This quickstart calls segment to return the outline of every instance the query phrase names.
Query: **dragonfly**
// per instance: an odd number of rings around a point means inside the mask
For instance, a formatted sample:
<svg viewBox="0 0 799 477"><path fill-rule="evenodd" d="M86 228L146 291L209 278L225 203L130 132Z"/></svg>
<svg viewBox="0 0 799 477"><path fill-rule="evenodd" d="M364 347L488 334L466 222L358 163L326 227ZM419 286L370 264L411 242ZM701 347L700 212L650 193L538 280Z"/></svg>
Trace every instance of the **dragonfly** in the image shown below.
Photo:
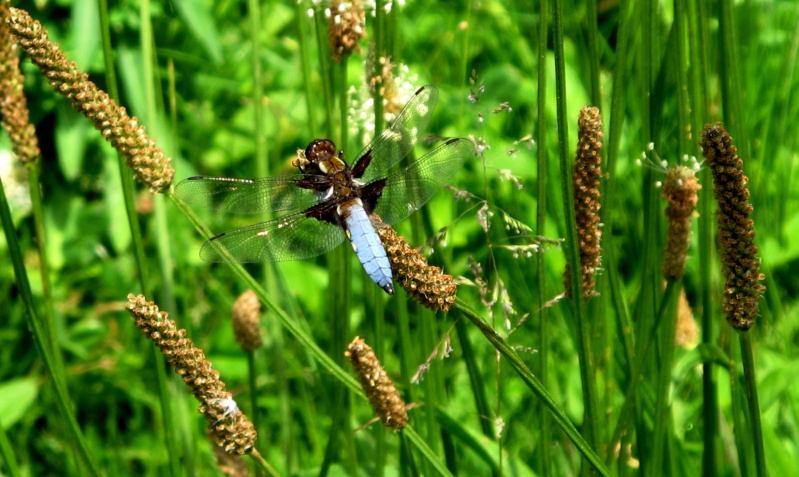
<svg viewBox="0 0 799 477"><path fill-rule="evenodd" d="M455 175L465 162L476 155L475 143L465 138L452 138L404 167L395 168L417 144L428 125L439 94L436 86L428 85L418 89L387 128L361 151L349 166L330 139L313 139L291 164L299 168L299 173L253 179L197 176L183 180L175 187L175 194L190 205L234 214L262 214L268 211L281 214L278 218L218 234L205 242L200 251L201 258L207 262L230 263L276 262L311 258L330 251L347 239L369 277L390 295L394 294L393 279L389 259L369 217L374 214L390 225L401 221L423 206Z"/></svg>

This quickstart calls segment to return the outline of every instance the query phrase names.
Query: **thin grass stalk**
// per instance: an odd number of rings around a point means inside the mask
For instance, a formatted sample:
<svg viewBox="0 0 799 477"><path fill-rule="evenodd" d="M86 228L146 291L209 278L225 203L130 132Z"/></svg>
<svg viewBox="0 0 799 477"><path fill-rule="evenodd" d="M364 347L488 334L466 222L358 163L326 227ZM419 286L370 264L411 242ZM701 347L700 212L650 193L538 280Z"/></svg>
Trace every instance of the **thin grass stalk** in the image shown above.
<svg viewBox="0 0 799 477"><path fill-rule="evenodd" d="M616 165L618 158L623 125L629 74L628 70L632 65L629 60L632 56L630 49L632 44L630 40L636 29L629 0L622 0L620 7L620 15L615 64L613 76L614 80L611 98L608 141L606 147L606 155L608 178L603 185L604 192L600 198L602 208L607 209L615 198L616 178ZM610 303L616 317L617 334L620 338L624 356L627 360L624 364L627 378L631 379L634 374L633 369L635 358L635 344L634 327L627 306L627 299L624 295L624 287L620 278L615 237L613 233L606 233L603 238L603 267L606 273L610 292ZM607 214L603 219L607 231L613 230L613 214ZM613 461L614 453L609 451L604 460L609 465ZM617 436L610 439L608 449L614 449Z"/></svg>
<svg viewBox="0 0 799 477"><path fill-rule="evenodd" d="M592 105L602 110L602 97L600 85L600 50L598 26L597 6L597 2L593 1L585 2L586 8L586 18L588 34L588 50L589 72L590 96Z"/></svg>
<svg viewBox="0 0 799 477"><path fill-rule="evenodd" d="M77 455L80 469L88 475L99 476L100 472L92 458L88 447L73 411L73 407L65 381L65 375L57 373L52 346L49 342L41 321L36 312L36 306L31 290L23 255L19 244L2 180L0 180L0 219L6 238L18 289L18 294L21 298L25 308L25 313L28 326L32 332L34 341L41 355L48 373L55 389L55 403L59 412L67 424L68 439Z"/></svg>
<svg viewBox="0 0 799 477"><path fill-rule="evenodd" d="M744 373L744 389L747 400L748 408L749 428L752 433L752 444L754 448L755 463L758 476L767 476L766 463L760 409L758 393L757 389L756 370L753 352L750 332L742 332L737 334L739 336Z"/></svg>
<svg viewBox="0 0 799 477"><path fill-rule="evenodd" d="M614 449L622 439L624 434L629 435L630 421L633 417L632 412L638 405L638 399L637 386L643 381L645 369L648 364L646 359L650 354L651 349L657 338L660 324L666 320L667 307L673 298L672 295L679 295L674 287L667 286L653 325L650 329L647 337L638 340L638 347L635 352L635 358L632 362L629 382L625 394L625 399L610 441L608 445L609 449ZM610 465L616 457L610 452L606 459L606 464Z"/></svg>
<svg viewBox="0 0 799 477"><path fill-rule="evenodd" d="M682 280L669 280L667 282L667 290L664 294L661 309L666 311L663 315L658 317L658 323L663 332L659 333L660 341L660 350L658 362L659 366L656 394L654 433L652 459L648 469L653 476L661 475L665 468L668 434L671 422L669 393L671 384L676 330L677 322L679 291L682 285ZM671 471L676 472L672 467Z"/></svg>
<svg viewBox="0 0 799 477"><path fill-rule="evenodd" d="M333 137L333 104L334 98L332 88L332 79L329 49L325 40L327 38L326 31L325 20L319 11L315 13L314 18L317 46L317 52L320 69L322 92L325 108L325 117L326 121L322 129L327 138Z"/></svg>
<svg viewBox="0 0 799 477"><path fill-rule="evenodd" d="M537 31L537 112L538 116L537 127L537 188L536 235L545 236L547 206L547 182L548 166L546 101L547 97L547 41L550 4L548 0L539 0L539 21ZM548 300L546 264L544 255L539 252L536 256L535 272L537 277L538 297L538 332L541 342L539 348L539 365L538 372L543 387L547 387L548 379L548 359L549 355L548 324L549 316L548 309L545 305ZM552 441L550 417L544 406L541 406L539 416L541 440L541 472L545 477L552 474L552 457L551 446L546 444Z"/></svg>
<svg viewBox="0 0 799 477"><path fill-rule="evenodd" d="M23 474L17 461L15 450L12 446L4 429L0 428L0 457L2 457L4 468L10 477L21 477L28 474Z"/></svg>
<svg viewBox="0 0 799 477"><path fill-rule="evenodd" d="M311 137L316 135L316 130L315 116L312 111L311 100L314 97L311 89L311 79L312 75L310 61L311 56L309 52L310 47L306 29L308 18L307 12L304 8L304 2L293 2L295 10L295 18L298 37L299 48L302 71L302 84L304 93L306 112L306 131Z"/></svg>
<svg viewBox="0 0 799 477"><path fill-rule="evenodd" d="M713 201L712 187L704 187L700 192L698 227L698 267L699 277L698 284L699 300L702 309L701 328L702 345L710 348L714 343L716 308L712 290L716 289L712 272L712 262L714 254L713 223L712 205ZM691 56L691 80L689 84L693 115L691 123L693 131L700 131L705 118L711 113L707 98L708 58L708 42L706 2L693 0L688 0L690 11L687 16L690 42L694 47L689 49ZM720 446L719 431L719 406L714 364L706 359L702 364L702 424L703 428L702 467L702 476L713 477L718 475L718 458ZM703 168L699 173L700 183L711 184L711 174L709 168Z"/></svg>
<svg viewBox="0 0 799 477"><path fill-rule="evenodd" d="M466 367L470 382L470 388L475 401L476 413L480 417L479 422L484 436L490 439L495 439L495 434L489 418L492 414L488 402L486 391L486 387L480 367L480 364L476 361L477 356L472 345L464 320L456 320L455 327L463 358L464 363Z"/></svg>
<svg viewBox="0 0 799 477"><path fill-rule="evenodd" d="M481 317L469 306L460 299L456 299L453 309L457 310L464 317L471 321L513 368L527 386L543 403L549 409L560 428L573 443L577 449L593 467L598 472L602 475L610 475L608 469L587 441L577 430L563 410L558 406L548 391L524 363L513 348Z"/></svg>
<svg viewBox="0 0 799 477"><path fill-rule="evenodd" d="M719 75L722 98L724 122L730 134L736 138L736 143L741 157L751 158L750 145L748 131L741 94L745 90L741 80L739 60L740 56L737 48L738 40L735 23L733 3L731 0L719 0L720 56L721 61Z"/></svg>
<svg viewBox="0 0 799 477"><path fill-rule="evenodd" d="M745 392L740 389L741 381L739 377L737 364L740 360L735 348L727 335L726 345L729 358L727 365L728 374L730 385L730 401L734 432L734 438L738 460L738 466L741 470L741 474L746 476L755 475L755 468L752 457L752 448L750 439L746 432L747 426L747 405L743 403ZM725 328L722 332L730 330Z"/></svg>
<svg viewBox="0 0 799 477"><path fill-rule="evenodd" d="M60 348L58 336L58 327L55 320L55 313L49 274L50 270L44 221L44 209L39 180L40 174L39 160L26 163L29 175L31 205L33 211L37 250L39 256L42 291L45 308L45 320L43 324L53 351L54 364L59 374L65 376L65 372L62 353Z"/></svg>
<svg viewBox="0 0 799 477"><path fill-rule="evenodd" d="M594 450L599 448L599 415L593 352L591 344L590 324L587 319L583 297L581 270L582 270L579 254L571 179L568 157L568 133L566 99L562 6L562 1L555 0L553 13L558 129L561 178L561 189L564 205L564 215L566 222L566 247L572 274L572 290L574 317L577 329L577 345L580 364L584 403L584 425L587 441Z"/></svg>
<svg viewBox="0 0 799 477"><path fill-rule="evenodd" d="M375 5L375 20L372 29L374 33L374 56L372 60L375 64L375 69L381 58L386 58L393 57L393 51L387 51L387 41L386 36L387 32L385 28L386 22L386 18L383 0L376 0ZM373 88L374 113L375 135L384 129L384 109L382 91L380 87ZM372 78L366 78L368 82Z"/></svg>

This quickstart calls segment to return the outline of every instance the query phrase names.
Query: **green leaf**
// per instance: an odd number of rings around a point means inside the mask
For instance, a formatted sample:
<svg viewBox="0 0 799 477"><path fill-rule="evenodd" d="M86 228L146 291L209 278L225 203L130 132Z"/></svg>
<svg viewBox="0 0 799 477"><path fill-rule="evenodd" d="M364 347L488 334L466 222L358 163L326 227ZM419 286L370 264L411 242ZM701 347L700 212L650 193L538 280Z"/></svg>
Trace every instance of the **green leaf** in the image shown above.
<svg viewBox="0 0 799 477"><path fill-rule="evenodd" d="M199 0L184 0L172 3L176 9L178 14L183 20L191 33L202 45L215 65L221 64L222 58L222 53L216 26L209 8L212 3Z"/></svg>
<svg viewBox="0 0 799 477"><path fill-rule="evenodd" d="M73 50L69 55L79 66L82 70L87 71L91 68L94 62L98 58L97 54L100 48L99 16L97 6L97 2L93 0L75 0L72 6L71 18L73 30Z"/></svg>
<svg viewBox="0 0 799 477"><path fill-rule="evenodd" d="M60 102L56 111L56 118L55 139L59 165L64 176L71 181L76 180L80 173L83 163L83 158L86 152L88 135L92 129L90 123L76 112L65 102Z"/></svg>
<svg viewBox="0 0 799 477"><path fill-rule="evenodd" d="M35 400L38 393L39 386L36 379L30 378L22 378L10 380L0 384L0 428L7 430L17 422L31 407Z"/></svg>

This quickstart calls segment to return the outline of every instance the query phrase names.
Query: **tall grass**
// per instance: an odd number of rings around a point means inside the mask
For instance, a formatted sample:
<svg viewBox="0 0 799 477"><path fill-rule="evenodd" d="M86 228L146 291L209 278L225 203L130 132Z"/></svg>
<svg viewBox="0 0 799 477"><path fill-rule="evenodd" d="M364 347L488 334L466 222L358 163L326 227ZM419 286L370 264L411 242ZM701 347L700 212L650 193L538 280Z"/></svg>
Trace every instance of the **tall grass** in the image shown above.
<svg viewBox="0 0 799 477"><path fill-rule="evenodd" d="M192 8L143 1L119 4L78 0L67 4L14 4L31 13L98 86L134 114L173 161L177 181L196 174L237 177L295 172L288 162L315 137L333 138L349 161L388 122L393 107L389 71L402 92L432 82L442 91L427 135L473 138L482 152L455 177L452 187L396 228L415 246L434 251L428 259L459 279L457 300L449 313L427 311L401 290L389 298L366 277L346 245L316 260L262 265L210 265L197 258L206 237L260 220L193 211L169 190L154 195L135 183L125 157L107 146L102 132L86 127L30 61L21 62L30 116L42 148L40 163L26 179L3 175L0 292L5 318L0 324L0 470L10 475L218 475L223 469L247 464L269 474L460 475L735 475L796 474L799 415L793 375L796 336L795 203L796 140L789 127L799 119L796 99L799 7L789 2L696 1L592 3L543 1L524 6L503 2L386 4L364 10L366 37L342 52L331 38L327 2L194 2ZM726 324L722 301L725 291L717 243L714 184L707 168L698 172L701 188L684 278L663 278L667 225L659 187L665 169L698 158L701 126L721 121L730 132L743 162L767 287L754 328L740 332ZM219 372L240 409L254 422L259 437L251 460L227 461L215 454L190 394L123 310L127 294L142 293L168 312ZM604 125L601 184L601 265L595 276L597 293L582 299L581 254L572 172L576 154L578 110L588 104L600 107ZM369 420L375 415L343 353L356 335L370 344L408 406L409 425L397 433ZM246 351L237 346L228 318L234 299L251 289L265 307L261 320L264 348ZM354 89L378 106L358 117ZM14 191L29 185L34 214ZM370 71L385 82L367 91Z"/></svg>

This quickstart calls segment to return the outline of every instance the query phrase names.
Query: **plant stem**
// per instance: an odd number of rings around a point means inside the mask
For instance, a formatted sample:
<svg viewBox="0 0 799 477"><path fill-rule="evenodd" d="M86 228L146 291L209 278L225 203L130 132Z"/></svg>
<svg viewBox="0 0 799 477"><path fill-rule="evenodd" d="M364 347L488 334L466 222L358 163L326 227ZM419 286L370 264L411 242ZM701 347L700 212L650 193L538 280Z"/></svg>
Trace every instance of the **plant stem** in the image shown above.
<svg viewBox="0 0 799 477"><path fill-rule="evenodd" d="M91 458L88 447L76 419L63 374L57 373L52 347L49 343L42 322L37 314L23 257L16 233L2 180L0 180L0 220L2 224L13 266L19 295L24 305L28 325L33 334L34 341L41 355L48 373L55 389L55 401L60 413L67 423L69 438L83 468L82 470L90 475L99 476L100 472Z"/></svg>
<svg viewBox="0 0 799 477"><path fill-rule="evenodd" d="M599 449L599 416L593 351L591 344L591 325L586 314L582 291L581 266L577 236L574 202L571 180L571 170L568 159L568 133L566 99L564 46L563 33L562 1L555 0L553 13L556 80L556 88L561 187L566 225L566 248L568 252L568 260L572 273L572 294L574 307L578 352L583 390L584 406L584 427L587 441L593 449Z"/></svg>
<svg viewBox="0 0 799 477"><path fill-rule="evenodd" d="M754 446L755 462L758 477L764 477L767 475L760 409L757 387L755 362L754 361L750 332L746 331L738 334L740 342L744 373L744 379L745 389L749 411L748 415L749 419L748 427L752 432L751 440Z"/></svg>

